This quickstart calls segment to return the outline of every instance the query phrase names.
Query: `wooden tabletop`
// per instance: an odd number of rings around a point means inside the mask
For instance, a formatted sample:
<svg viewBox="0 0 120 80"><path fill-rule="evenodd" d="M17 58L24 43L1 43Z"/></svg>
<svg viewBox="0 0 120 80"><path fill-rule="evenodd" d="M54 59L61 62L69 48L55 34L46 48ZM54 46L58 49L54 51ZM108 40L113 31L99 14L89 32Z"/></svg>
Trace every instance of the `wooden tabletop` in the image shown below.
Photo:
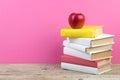
<svg viewBox="0 0 120 80"><path fill-rule="evenodd" d="M101 78L103 78L102 80L120 80L120 65L111 65L112 67L112 71L105 73L101 75L94 75L78 72L74 71L66 70L61 69L59 64L1 64L0 67L0 80L101 80Z"/></svg>

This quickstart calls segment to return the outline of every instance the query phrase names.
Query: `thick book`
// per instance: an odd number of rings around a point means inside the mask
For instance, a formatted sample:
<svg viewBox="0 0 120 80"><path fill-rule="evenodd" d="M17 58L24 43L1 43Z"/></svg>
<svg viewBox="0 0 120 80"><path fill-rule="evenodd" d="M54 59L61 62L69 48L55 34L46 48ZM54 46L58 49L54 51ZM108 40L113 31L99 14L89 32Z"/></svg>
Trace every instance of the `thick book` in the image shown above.
<svg viewBox="0 0 120 80"><path fill-rule="evenodd" d="M106 45L113 44L114 42L114 35L108 34L103 34L95 38L69 38L68 36L67 41L68 41L72 43L74 43L82 45L89 47L94 47Z"/></svg>
<svg viewBox="0 0 120 80"><path fill-rule="evenodd" d="M102 52L94 53L88 54L78 50L67 47L64 47L63 53L67 55L69 55L80 58L92 61L95 60L103 59L107 58L111 58L112 54L111 56L112 52L111 50L110 50Z"/></svg>
<svg viewBox="0 0 120 80"><path fill-rule="evenodd" d="M102 26L84 26L83 28L77 29L73 29L70 27L62 28L61 31L61 36L64 37L72 37L79 38L77 37L82 38L94 38L102 34L103 33L103 29Z"/></svg>
<svg viewBox="0 0 120 80"><path fill-rule="evenodd" d="M66 40L63 41L63 46L68 47L81 51L89 54L94 53L101 52L109 50L113 49L112 48L112 44L106 45L95 47L89 47L77 44L69 42Z"/></svg>
<svg viewBox="0 0 120 80"><path fill-rule="evenodd" d="M74 64L86 66L94 67L99 68L111 63L111 58L102 59L93 61L91 61L84 59L72 56L64 54L64 55L61 56L61 62L69 63Z"/></svg>
<svg viewBox="0 0 120 80"><path fill-rule="evenodd" d="M73 64L67 63L62 62L61 64L61 68L69 70L80 71L81 72L95 74L101 74L109 71L112 70L110 64L107 65L100 68L91 67L80 65Z"/></svg>

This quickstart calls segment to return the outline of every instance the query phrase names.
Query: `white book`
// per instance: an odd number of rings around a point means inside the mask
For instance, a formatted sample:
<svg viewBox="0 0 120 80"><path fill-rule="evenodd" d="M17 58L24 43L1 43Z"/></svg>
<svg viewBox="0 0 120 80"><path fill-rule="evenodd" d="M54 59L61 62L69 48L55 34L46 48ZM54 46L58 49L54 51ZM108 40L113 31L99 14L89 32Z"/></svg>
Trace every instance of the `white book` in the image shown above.
<svg viewBox="0 0 120 80"><path fill-rule="evenodd" d="M113 35L107 34L103 34L95 38L69 38L68 36L67 41L68 41L72 43L74 43L82 45L89 47L94 47L106 45L113 44L114 42L113 37L115 36Z"/></svg>
<svg viewBox="0 0 120 80"><path fill-rule="evenodd" d="M86 66L73 64L62 62L61 64L61 68L71 70L83 72L87 73L96 74L101 74L107 72L111 70L111 68L110 64L101 68L98 68Z"/></svg>
<svg viewBox="0 0 120 80"><path fill-rule="evenodd" d="M102 52L105 51L113 49L112 48L112 44L108 45L100 46L96 47L92 47L90 48L86 46L81 45L69 42L66 40L63 41L63 46L71 48L82 51L83 52L91 54L92 53Z"/></svg>
<svg viewBox="0 0 120 80"><path fill-rule="evenodd" d="M92 61L95 60L103 59L107 58L111 58L111 54L112 52L111 51L107 51L98 53L93 53L89 54L82 52L78 50L73 49L68 47L64 47L63 53L69 55L80 58Z"/></svg>

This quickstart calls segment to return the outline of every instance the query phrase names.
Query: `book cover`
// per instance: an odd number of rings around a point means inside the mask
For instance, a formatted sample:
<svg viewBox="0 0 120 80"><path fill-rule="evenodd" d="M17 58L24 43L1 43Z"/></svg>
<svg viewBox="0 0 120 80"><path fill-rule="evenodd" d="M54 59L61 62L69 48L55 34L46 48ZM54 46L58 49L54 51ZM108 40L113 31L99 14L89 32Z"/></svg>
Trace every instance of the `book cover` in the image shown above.
<svg viewBox="0 0 120 80"><path fill-rule="evenodd" d="M67 41L68 41L72 43L74 43L82 45L89 47L94 47L106 45L113 44L114 42L114 38L113 40L114 36L115 35L107 34L103 34L95 38L69 38L68 36Z"/></svg>
<svg viewBox="0 0 120 80"><path fill-rule="evenodd" d="M61 62L65 62L68 63L81 65L93 67L99 68L103 66L111 63L111 58L103 59L92 61L91 61L84 59L72 56L64 54L64 55L61 56Z"/></svg>
<svg viewBox="0 0 120 80"><path fill-rule="evenodd" d="M83 28L79 29L73 29L70 27L62 28L61 31L61 36L64 37L73 37L77 38L75 37L86 38L94 38L102 34L103 32L102 26L84 26Z"/></svg>
<svg viewBox="0 0 120 80"><path fill-rule="evenodd" d="M66 40L63 41L63 46L75 49L89 54L94 53L101 52L109 50L113 49L112 48L112 44L102 46L94 47L89 47L77 44L69 42Z"/></svg>
<svg viewBox="0 0 120 80"><path fill-rule="evenodd" d="M71 70L78 71L86 73L97 74L101 74L107 72L111 70L111 68L110 64L107 65L100 68L90 67L81 65L77 65L63 62L61 64L61 68Z"/></svg>
<svg viewBox="0 0 120 80"><path fill-rule="evenodd" d="M107 58L111 58L112 51L108 50L110 51L98 52L100 53L94 53L88 54L78 50L73 49L68 47L64 47L63 52L64 54L69 55L80 58L92 61L95 60L103 59Z"/></svg>

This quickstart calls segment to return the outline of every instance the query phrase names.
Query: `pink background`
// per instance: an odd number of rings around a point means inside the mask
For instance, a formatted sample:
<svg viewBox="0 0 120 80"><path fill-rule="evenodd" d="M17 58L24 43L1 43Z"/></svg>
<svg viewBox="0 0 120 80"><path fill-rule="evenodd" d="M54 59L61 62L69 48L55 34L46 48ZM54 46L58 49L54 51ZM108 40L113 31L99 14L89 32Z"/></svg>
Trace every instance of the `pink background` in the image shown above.
<svg viewBox="0 0 120 80"><path fill-rule="evenodd" d="M85 14L86 18L86 24L91 25L103 25L104 27L104 32L107 33L114 34L115 36L115 45L113 45L113 56L112 63L117 64L115 63L120 63L120 29L119 31L120 23L120 0L0 0L0 63L59 63L60 61L60 56L62 53L62 42L64 38L61 38L59 33L61 28L69 25L68 24L67 20L68 16L71 12L81 12Z"/></svg>

